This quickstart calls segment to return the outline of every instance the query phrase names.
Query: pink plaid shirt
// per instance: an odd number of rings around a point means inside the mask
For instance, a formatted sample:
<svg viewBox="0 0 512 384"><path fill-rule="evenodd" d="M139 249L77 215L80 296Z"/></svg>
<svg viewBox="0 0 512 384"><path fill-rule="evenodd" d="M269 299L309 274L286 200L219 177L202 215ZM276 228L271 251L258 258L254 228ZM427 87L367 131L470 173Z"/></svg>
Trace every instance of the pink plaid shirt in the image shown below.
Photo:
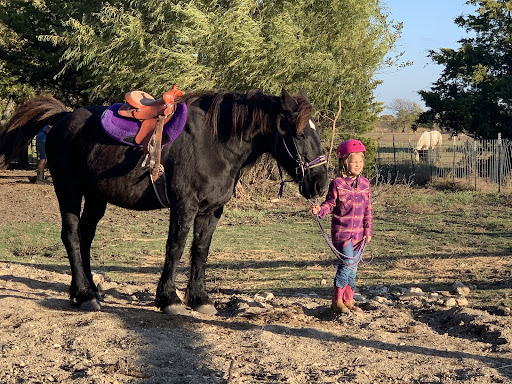
<svg viewBox="0 0 512 384"><path fill-rule="evenodd" d="M344 178L340 177L336 177L330 184L329 189L325 200L320 206L319 218L322 218L329 213L332 213L331 234L333 243L340 252L351 239L355 248L364 237L372 236L372 226L373 228L371 197L369 180L364 177L360 176L354 181L349 177Z"/></svg>

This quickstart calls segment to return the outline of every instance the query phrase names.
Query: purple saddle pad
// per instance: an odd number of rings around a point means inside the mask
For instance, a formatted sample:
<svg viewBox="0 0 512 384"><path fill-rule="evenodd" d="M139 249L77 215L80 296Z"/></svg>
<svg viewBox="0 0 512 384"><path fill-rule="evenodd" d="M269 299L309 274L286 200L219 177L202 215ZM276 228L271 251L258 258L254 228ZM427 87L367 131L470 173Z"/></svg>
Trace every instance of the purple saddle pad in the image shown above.
<svg viewBox="0 0 512 384"><path fill-rule="evenodd" d="M106 134L117 141L128 145L141 147L141 145L135 143L134 139L142 123L138 120L125 117L119 115L118 110L123 104L117 102L104 111L101 117L101 125ZM168 122L164 125L162 137L162 147L171 144L179 135L183 130L187 117L187 108L185 104L181 103L176 105L176 109L174 114Z"/></svg>

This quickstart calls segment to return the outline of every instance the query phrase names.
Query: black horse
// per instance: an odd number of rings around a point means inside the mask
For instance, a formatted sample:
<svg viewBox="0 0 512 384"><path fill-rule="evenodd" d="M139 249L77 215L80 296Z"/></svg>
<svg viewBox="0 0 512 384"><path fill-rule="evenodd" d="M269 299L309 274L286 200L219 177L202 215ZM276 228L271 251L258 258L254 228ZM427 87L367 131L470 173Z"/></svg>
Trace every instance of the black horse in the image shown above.
<svg viewBox="0 0 512 384"><path fill-rule="evenodd" d="M177 101L188 106L188 117L183 131L173 143L161 150L170 205L170 220L164 268L157 289L155 305L167 314L180 314L186 311L185 305L201 313L214 314L216 310L207 293L205 282L205 266L213 233L226 204L232 195L242 167L253 162L264 153L271 153L276 160L298 183L301 194L307 199L322 195L328 186L328 177L325 162L319 161L322 156L318 132L311 116L311 105L304 91L292 96L284 90L280 97L253 90L246 94L207 91L187 93ZM140 149L121 144L106 135L100 125L100 118L106 107L85 107L69 112L61 102L51 97L41 96L25 102L9 121L6 133L0 141L0 168L16 156L17 152L45 123L53 126L48 135L46 144L49 167L60 208L62 223L61 237L68 254L72 275L70 297L81 309L100 309L101 297L91 275L90 250L98 222L104 215L107 203L134 210L150 210L163 208L152 186L147 167L140 167L145 155ZM175 281L176 270L184 249L188 233L193 225L193 241L191 247L190 275L184 303L177 297Z"/></svg>

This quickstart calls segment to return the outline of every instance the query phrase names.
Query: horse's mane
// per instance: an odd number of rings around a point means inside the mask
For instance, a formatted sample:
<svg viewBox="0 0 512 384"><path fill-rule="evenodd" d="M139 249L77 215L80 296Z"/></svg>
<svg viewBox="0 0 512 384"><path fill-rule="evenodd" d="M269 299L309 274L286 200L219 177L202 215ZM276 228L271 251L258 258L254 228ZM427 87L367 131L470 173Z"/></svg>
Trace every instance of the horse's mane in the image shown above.
<svg viewBox="0 0 512 384"><path fill-rule="evenodd" d="M188 106L199 99L206 98L211 98L212 100L206 115L206 121L212 126L214 134L218 134L218 125L220 109L222 102L227 101L232 102L232 128L231 137L243 133L246 129L251 131L254 127L259 126L262 133L267 133L272 129L268 125L275 120L275 127L281 134L285 133L280 130L280 97L271 95L264 94L261 90L255 89L249 91L245 94L241 94L229 91L223 91L207 90L190 92L179 98L177 101L186 103ZM308 99L300 94L292 95L298 106L298 114L296 120L296 133L300 133L311 117L312 107ZM249 125L243 123L249 121Z"/></svg>
<svg viewBox="0 0 512 384"><path fill-rule="evenodd" d="M26 147L28 143L45 124L52 125L56 122L61 119L63 114L68 112L64 104L58 100L50 96L39 96L29 100L17 108L7 124L0 140L0 169L5 169L10 161L17 157L22 150Z"/></svg>

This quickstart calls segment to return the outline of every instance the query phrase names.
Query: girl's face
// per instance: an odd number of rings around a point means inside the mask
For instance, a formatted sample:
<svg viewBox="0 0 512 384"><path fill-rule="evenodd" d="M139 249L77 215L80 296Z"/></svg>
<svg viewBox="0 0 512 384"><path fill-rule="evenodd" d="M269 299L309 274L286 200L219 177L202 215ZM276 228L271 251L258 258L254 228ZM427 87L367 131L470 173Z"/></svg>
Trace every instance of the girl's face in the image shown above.
<svg viewBox="0 0 512 384"><path fill-rule="evenodd" d="M359 176L363 169L364 165L364 157L362 153L354 153L349 157L347 167L350 175L353 176Z"/></svg>

